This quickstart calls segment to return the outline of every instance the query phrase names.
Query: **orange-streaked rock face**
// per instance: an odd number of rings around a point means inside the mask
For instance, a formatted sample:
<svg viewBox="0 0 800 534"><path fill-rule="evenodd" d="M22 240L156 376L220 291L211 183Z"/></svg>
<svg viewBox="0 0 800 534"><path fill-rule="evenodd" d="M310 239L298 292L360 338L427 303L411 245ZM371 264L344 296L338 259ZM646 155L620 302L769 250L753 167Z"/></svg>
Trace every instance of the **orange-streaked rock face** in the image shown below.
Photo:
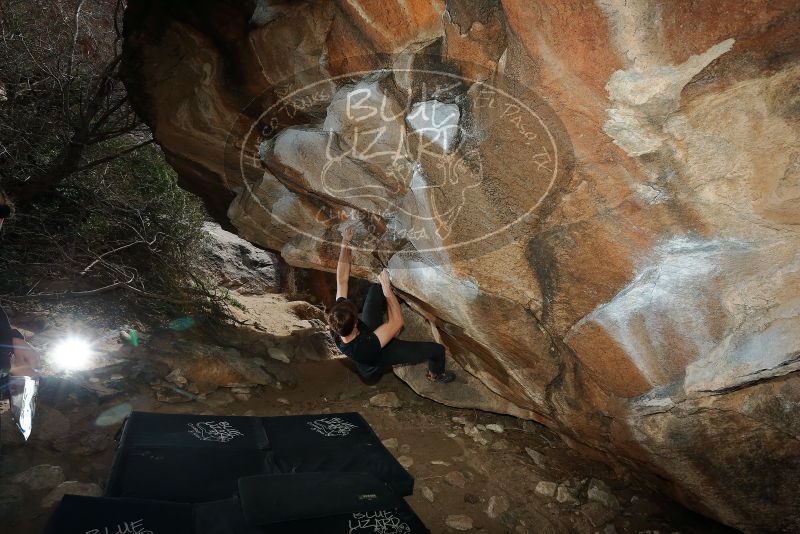
<svg viewBox="0 0 800 534"><path fill-rule="evenodd" d="M689 506L745 531L800 530L797 478L800 474L800 37L797 2L675 2L477 0L473 3L424 0L297 2L259 0L236 6L207 1L192 4L130 0L125 25L125 78L131 95L187 187L205 198L214 215L251 242L279 252L290 264L333 271L342 223L355 224L354 275L369 279L385 266L408 303L408 335L431 338L422 314L432 320L464 380L446 391L429 387L414 368L400 373L413 388L442 402L510 413L544 422L586 451L630 467Z"/></svg>

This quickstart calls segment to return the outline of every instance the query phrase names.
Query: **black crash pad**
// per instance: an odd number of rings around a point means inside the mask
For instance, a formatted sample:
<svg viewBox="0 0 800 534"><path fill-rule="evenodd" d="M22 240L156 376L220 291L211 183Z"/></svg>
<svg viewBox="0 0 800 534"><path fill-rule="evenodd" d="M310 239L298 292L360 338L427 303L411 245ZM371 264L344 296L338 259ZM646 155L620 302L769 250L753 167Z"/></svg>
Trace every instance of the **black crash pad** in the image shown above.
<svg viewBox="0 0 800 534"><path fill-rule="evenodd" d="M45 534L89 534L146 533L195 534L192 505L150 501L128 500L70 495L65 495L52 514L45 530Z"/></svg>
<svg viewBox="0 0 800 534"><path fill-rule="evenodd" d="M387 484L400 496L413 494L413 479L386 448L367 422L357 412L313 415L268 417L262 419L272 455L271 466L275 468L275 473L334 472L361 472L371 474Z"/></svg>
<svg viewBox="0 0 800 534"><path fill-rule="evenodd" d="M132 448L121 448L117 452L105 496L158 500L189 503L229 498L236 494L238 479L245 476L275 471L269 467L269 455L263 450L234 450L228 451L215 448L208 449Z"/></svg>
<svg viewBox="0 0 800 534"><path fill-rule="evenodd" d="M413 491L413 479L386 448L366 421L357 413L264 417L202 416L182 414L162 414L133 412L123 427L107 489L106 496L166 500L176 502L195 502L224 499L234 495L238 478L252 475L321 472L369 473L387 484L399 495L410 495Z"/></svg>
<svg viewBox="0 0 800 534"><path fill-rule="evenodd" d="M384 484L371 475L360 473L304 473L287 475L270 475L244 478L239 482L240 492L239 497L194 505L196 534L426 534L430 532L407 504Z"/></svg>
<svg viewBox="0 0 800 534"><path fill-rule="evenodd" d="M260 420L256 417L153 413L145 412L132 412L124 425L121 435L119 446L129 448L208 448L246 450L262 450L268 447L267 438Z"/></svg>
<svg viewBox="0 0 800 534"><path fill-rule="evenodd" d="M358 511L363 512L396 507L401 500L388 485L368 473L332 473L319 472L271 475L262 475L241 478L238 483L238 495L244 517L250 525L264 525L294 520L334 516Z"/></svg>

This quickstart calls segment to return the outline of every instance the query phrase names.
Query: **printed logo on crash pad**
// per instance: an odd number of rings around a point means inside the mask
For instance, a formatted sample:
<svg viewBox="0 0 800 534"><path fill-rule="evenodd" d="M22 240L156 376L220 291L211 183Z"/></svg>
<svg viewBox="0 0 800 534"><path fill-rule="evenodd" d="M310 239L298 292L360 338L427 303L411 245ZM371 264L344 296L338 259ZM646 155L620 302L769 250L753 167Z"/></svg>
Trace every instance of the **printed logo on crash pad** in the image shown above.
<svg viewBox="0 0 800 534"><path fill-rule="evenodd" d="M390 511L376 511L372 512L358 512L354 513L348 525L349 529L349 534L406 534L411 532L410 527Z"/></svg>
<svg viewBox="0 0 800 534"><path fill-rule="evenodd" d="M189 433L199 440L204 441L226 443L245 434L235 429L227 421L205 421L196 423L188 423L189 429Z"/></svg>
<svg viewBox="0 0 800 534"><path fill-rule="evenodd" d="M97 529L90 529L84 532L87 534L154 534L152 530L146 529L143 519L139 519L134 521L120 523L110 527L108 526Z"/></svg>
<svg viewBox="0 0 800 534"><path fill-rule="evenodd" d="M314 431L315 431L326 437L336 437L349 435L351 431L357 427L357 425L349 423L337 417L333 417L331 418L322 418L308 423Z"/></svg>

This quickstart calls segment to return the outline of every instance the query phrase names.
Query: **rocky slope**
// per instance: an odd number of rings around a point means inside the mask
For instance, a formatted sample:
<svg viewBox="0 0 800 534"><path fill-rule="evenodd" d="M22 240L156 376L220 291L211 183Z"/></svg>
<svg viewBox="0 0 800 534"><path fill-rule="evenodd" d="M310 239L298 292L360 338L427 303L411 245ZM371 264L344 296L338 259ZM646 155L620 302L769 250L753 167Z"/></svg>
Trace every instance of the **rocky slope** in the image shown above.
<svg viewBox="0 0 800 534"><path fill-rule="evenodd" d="M800 474L800 253L800 66L800 16L796 0L770 2L552 1L340 0L333 2L225 1L169 2L130 0L125 25L125 73L129 91L187 188L203 196L218 220L251 242L280 253L290 264L332 271L343 220L356 225L356 275L368 279L386 265L409 305L409 335L431 336L426 316L463 370L459 387L424 392L448 403L506 412L543 422L586 451L632 468L689 506L746 531L800 530L797 478ZM402 371L409 384L424 388L412 369Z"/></svg>

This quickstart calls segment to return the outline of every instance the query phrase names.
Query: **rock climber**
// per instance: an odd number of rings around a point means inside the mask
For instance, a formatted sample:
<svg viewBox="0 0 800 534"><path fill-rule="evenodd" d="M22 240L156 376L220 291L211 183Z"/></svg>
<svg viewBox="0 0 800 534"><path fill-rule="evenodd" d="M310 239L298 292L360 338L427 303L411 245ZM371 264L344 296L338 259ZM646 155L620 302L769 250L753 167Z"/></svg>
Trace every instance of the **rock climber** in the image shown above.
<svg viewBox="0 0 800 534"><path fill-rule="evenodd" d="M343 230L337 269L337 284L336 301L327 314L328 323L336 343L341 352L354 361L359 372L366 380L380 375L383 370L391 366L401 364L405 365L428 362L427 379L433 382L449 383L456 377L453 373L445 370L445 347L439 343L401 340L396 338L404 324L400 303L392 289L388 271L384 269L379 276L379 284L371 284L359 318L357 305L347 298L351 261L350 241L354 230L353 224ZM384 312L389 316L384 322Z"/></svg>

